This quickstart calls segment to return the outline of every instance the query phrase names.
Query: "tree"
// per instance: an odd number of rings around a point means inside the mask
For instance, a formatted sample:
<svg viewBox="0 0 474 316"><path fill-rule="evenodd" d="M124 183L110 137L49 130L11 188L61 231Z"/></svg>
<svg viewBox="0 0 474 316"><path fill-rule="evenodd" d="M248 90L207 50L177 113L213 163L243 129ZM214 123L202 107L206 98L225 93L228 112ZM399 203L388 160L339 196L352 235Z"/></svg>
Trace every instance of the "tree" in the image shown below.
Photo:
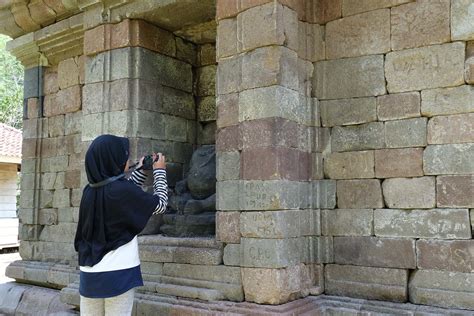
<svg viewBox="0 0 474 316"><path fill-rule="evenodd" d="M24 69L20 62L5 49L6 42L10 41L10 38L0 34L0 122L1 122L19 129L23 128L22 127L23 99L23 79Z"/></svg>

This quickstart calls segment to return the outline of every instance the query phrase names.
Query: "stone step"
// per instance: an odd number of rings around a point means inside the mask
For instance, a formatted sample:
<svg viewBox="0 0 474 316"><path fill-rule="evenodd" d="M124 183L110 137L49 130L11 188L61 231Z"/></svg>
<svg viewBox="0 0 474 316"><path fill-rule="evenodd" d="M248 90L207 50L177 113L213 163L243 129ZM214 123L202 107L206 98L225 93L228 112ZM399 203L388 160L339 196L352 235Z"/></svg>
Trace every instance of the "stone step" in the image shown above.
<svg viewBox="0 0 474 316"><path fill-rule="evenodd" d="M205 289L201 288L178 285L170 284L163 284L157 283L155 288L157 293L167 295L179 297L183 297L202 300L206 301L210 301L225 300L224 295L219 291L211 289Z"/></svg>

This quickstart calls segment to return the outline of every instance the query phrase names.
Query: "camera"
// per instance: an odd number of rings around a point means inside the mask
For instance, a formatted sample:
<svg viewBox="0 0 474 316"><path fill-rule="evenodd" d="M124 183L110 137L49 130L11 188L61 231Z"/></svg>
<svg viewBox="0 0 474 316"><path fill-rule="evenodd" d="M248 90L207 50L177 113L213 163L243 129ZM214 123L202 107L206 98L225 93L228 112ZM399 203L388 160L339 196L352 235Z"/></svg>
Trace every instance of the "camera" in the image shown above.
<svg viewBox="0 0 474 316"><path fill-rule="evenodd" d="M153 168L153 163L154 163L152 155L146 155L143 160L143 164L141 168L139 169L148 170L152 170ZM158 157L157 158L158 160Z"/></svg>

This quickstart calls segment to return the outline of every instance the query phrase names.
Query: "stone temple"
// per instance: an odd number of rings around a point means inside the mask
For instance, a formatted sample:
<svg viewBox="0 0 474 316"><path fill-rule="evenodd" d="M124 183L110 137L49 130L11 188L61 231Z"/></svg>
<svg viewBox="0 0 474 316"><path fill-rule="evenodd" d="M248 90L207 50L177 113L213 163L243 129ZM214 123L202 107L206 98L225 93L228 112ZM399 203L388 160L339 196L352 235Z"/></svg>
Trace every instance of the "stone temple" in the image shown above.
<svg viewBox="0 0 474 316"><path fill-rule="evenodd" d="M167 155L170 188L174 196L169 215L153 217L140 238L140 252L145 283L135 297L134 315L473 315L474 305L474 0L33 0L0 0L0 32L14 38L7 47L25 66L24 115L20 216L20 260L7 267L7 275L17 281L0 286L0 314L76 314L79 301L77 259L73 244L82 189L86 182L83 165L85 151L93 138L106 132L130 138L132 159L159 149ZM193 184L201 165L214 166L207 174L207 190Z"/></svg>

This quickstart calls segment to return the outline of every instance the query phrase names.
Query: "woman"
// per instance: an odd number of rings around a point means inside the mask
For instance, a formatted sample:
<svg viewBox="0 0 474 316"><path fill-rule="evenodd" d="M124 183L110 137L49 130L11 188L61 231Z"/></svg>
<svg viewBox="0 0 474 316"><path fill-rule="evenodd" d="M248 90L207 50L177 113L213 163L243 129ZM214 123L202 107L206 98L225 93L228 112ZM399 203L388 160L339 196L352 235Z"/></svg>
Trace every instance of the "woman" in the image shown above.
<svg viewBox="0 0 474 316"><path fill-rule="evenodd" d="M124 172L128 171L129 143L128 139L111 135L102 135L94 140L87 151L85 159L85 167L89 184L84 188L79 212L79 221L74 244L79 256L80 276L80 290L81 300L80 305L81 315L130 315L133 307L134 288L143 285L139 260L137 236L143 229L151 216L156 213L163 213L166 209L168 197L167 192L166 169L165 157L161 154L153 154L154 194L148 194L140 188L147 176L141 171L134 171L128 181L124 177ZM142 157L137 168L144 162Z"/></svg>

